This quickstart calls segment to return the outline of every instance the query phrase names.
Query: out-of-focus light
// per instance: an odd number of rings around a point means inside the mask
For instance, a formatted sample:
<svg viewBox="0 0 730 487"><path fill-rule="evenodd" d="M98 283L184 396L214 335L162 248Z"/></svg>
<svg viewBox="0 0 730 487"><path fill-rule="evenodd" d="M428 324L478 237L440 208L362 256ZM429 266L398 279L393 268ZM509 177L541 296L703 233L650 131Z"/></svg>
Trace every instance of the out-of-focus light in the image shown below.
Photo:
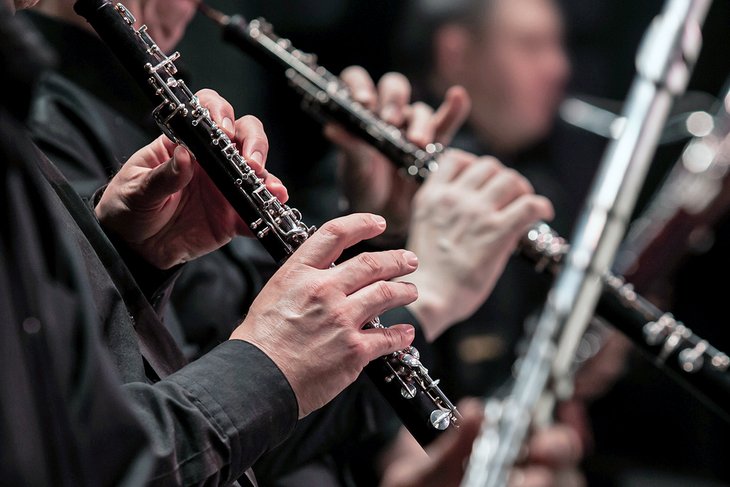
<svg viewBox="0 0 730 487"><path fill-rule="evenodd" d="M686 121L686 126L689 133L696 137L703 137L711 133L714 127L714 121L712 116L708 113L704 111L696 111L689 115Z"/></svg>
<svg viewBox="0 0 730 487"><path fill-rule="evenodd" d="M715 153L709 145L701 141L695 141L689 145L683 154L683 164L688 171L698 174L707 171L714 160Z"/></svg>

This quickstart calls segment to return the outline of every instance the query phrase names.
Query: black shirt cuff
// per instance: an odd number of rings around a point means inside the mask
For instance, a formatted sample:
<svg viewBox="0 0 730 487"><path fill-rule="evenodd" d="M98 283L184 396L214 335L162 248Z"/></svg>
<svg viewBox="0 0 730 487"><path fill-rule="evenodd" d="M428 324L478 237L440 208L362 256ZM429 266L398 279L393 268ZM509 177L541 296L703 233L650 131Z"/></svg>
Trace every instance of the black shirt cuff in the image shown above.
<svg viewBox="0 0 730 487"><path fill-rule="evenodd" d="M296 397L287 379L275 363L256 346L241 340L228 340L217 347L203 357L166 378L161 382L173 382L191 393L197 400L200 408L210 421L229 442L234 462L231 466L232 471L243 471L248 468L264 453L284 441L293 431L298 419L298 405Z"/></svg>

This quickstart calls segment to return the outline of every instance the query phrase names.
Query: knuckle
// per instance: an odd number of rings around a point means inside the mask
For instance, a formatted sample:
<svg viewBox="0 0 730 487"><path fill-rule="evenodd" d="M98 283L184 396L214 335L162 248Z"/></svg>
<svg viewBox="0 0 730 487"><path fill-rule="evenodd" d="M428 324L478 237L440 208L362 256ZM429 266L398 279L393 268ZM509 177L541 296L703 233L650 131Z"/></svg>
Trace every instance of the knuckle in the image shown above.
<svg viewBox="0 0 730 487"><path fill-rule="evenodd" d="M419 102L414 102L412 105L412 109L417 113L423 115L429 115L433 113L433 109L428 105L424 102L418 101Z"/></svg>
<svg viewBox="0 0 730 487"><path fill-rule="evenodd" d="M498 170L502 168L502 164L499 160L494 157L488 156L478 158L477 162L482 165L487 169L492 170Z"/></svg>
<svg viewBox="0 0 730 487"><path fill-rule="evenodd" d="M327 293L328 288L327 284L323 281L318 279L311 279L306 282L307 293L310 300L314 302L318 302L322 301L325 297Z"/></svg>
<svg viewBox="0 0 730 487"><path fill-rule="evenodd" d="M359 65L351 65L346 68L341 72L340 77L344 79L344 78L348 78L354 76L358 76L367 75L367 71L363 67Z"/></svg>
<svg viewBox="0 0 730 487"><path fill-rule="evenodd" d="M459 195L452 191L443 191L440 195L440 206L447 208L452 208L456 207L459 203L460 199Z"/></svg>
<svg viewBox="0 0 730 487"><path fill-rule="evenodd" d="M400 342L399 337L400 333L395 330L385 327L382 334L385 340L387 348L395 348L398 344Z"/></svg>
<svg viewBox="0 0 730 487"><path fill-rule="evenodd" d="M384 281L381 281L376 284L377 288L377 292L382 302L387 303L393 300L395 296L394 291L390 284Z"/></svg>
<svg viewBox="0 0 730 487"><path fill-rule="evenodd" d="M409 88L410 84L407 77L401 73L393 71L387 73L382 76L380 82L386 84L400 85L400 87L405 87Z"/></svg>
<svg viewBox="0 0 730 487"><path fill-rule="evenodd" d="M330 314L332 322L342 327L346 328L350 328L353 323L353 319L347 307L343 305L338 305L331 308Z"/></svg>
<svg viewBox="0 0 730 487"><path fill-rule="evenodd" d="M251 115L245 115L239 119L241 123L246 125L257 130L263 131L263 124L260 119L255 116Z"/></svg>
<svg viewBox="0 0 730 487"><path fill-rule="evenodd" d="M382 271L382 266L374 254L370 253L363 253L358 256L358 260L360 265L366 269L369 273L374 274L378 274Z"/></svg>
<svg viewBox="0 0 730 487"><path fill-rule="evenodd" d="M361 358L367 356L367 348L360 335L360 334L353 331L349 331L345 336L344 341L345 347L351 355L357 358Z"/></svg>
<svg viewBox="0 0 730 487"><path fill-rule="evenodd" d="M326 237L337 240L343 238L346 232L345 229L345 225L341 221L337 220L333 220L327 222L321 226L318 232Z"/></svg>

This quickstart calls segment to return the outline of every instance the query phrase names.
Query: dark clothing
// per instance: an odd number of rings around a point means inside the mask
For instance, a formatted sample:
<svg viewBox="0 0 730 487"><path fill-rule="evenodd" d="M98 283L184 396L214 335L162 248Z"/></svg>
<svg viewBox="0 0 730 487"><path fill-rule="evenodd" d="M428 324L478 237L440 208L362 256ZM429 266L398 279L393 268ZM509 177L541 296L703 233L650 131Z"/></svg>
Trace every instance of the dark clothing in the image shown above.
<svg viewBox="0 0 730 487"><path fill-rule="evenodd" d="M131 403L136 419L140 421L150 442L154 461L153 479L160 482L210 483L217 485L235 480L264 452L283 440L296 424L297 402L286 379L276 366L254 346L240 341L225 343L201 359L152 384L146 371L153 369L162 377L184 360L150 306L146 311L133 277L98 226L89 207L71 189L43 156L28 143L20 147L23 156L37 158L50 184L31 167L23 167L22 179L12 173L17 170L4 163L3 193L7 199L3 209L3 248L9 248L16 259L2 264L3 299L13 298L2 309L4 327L34 315L47 337L33 333L26 346L55 351L75 350L73 354L50 355L45 362L40 352L36 369L21 369L18 373L34 371L36 377L56 371L68 374L61 378L62 394L54 394L52 381L45 401L60 411L67 405L85 421L75 433L88 441L120 430L103 419L118 408L123 421L123 401L115 402L120 393ZM95 385L105 377L108 369L98 366L96 345L80 341L86 328L99 330L125 385L120 390ZM81 443L88 451L79 452L78 469L98 467L99 485L118 471L103 462L114 461L114 455L103 455L105 448L114 449L117 442ZM119 438L142 446L144 438L129 426ZM100 402L109 406L107 410L87 410L90 404L95 406ZM24 287L17 287L17 275L29 278ZM54 244L45 234L61 240L63 246ZM34 329L33 320L25 319L25 328ZM14 396L4 390L3 401ZM3 435L3 439L17 439L17 435ZM16 451L8 444L3 452ZM96 224L97 231L84 234ZM12 398L10 408L19 404ZM135 424L130 417L125 426ZM16 420L4 423L14 427ZM34 253L33 243L41 247ZM30 296L15 296L23 291ZM67 462L59 460L62 469ZM63 228L63 235L54 233ZM40 450L29 449L37 455Z"/></svg>
<svg viewBox="0 0 730 487"><path fill-rule="evenodd" d="M129 252L119 251L100 227L88 202L81 199L60 173L9 119L1 112L0 217L0 322L4 362L0 376L0 407L2 411L0 460L5 480L14 485L141 485L146 478L161 484L226 484L235 481L261 454L279 444L295 427L298 405L287 380L273 362L253 345L240 341L226 342L190 365L158 318L175 273L154 270ZM145 293L136 283L146 283Z"/></svg>
<svg viewBox="0 0 730 487"><path fill-rule="evenodd" d="M105 182L133 152L153 138L139 124L112 108L119 92L116 86L130 81L124 76L108 77L109 73L124 70L115 61L104 67L108 79L104 84L92 83L87 79L98 76L97 65L91 64L97 57L88 58L84 64L72 60L61 64L61 71L45 78L36 91L30 121L33 138L72 181L74 188L87 196ZM173 308L155 307L160 311L166 308L165 325L178 342L194 355L212 348L225 339L240 320L263 283L276 270L273 261L255 241L239 239L224 249L187 264L177 277L173 291L169 296ZM362 441L380 445L388 442L397 430L399 422L365 377L361 379L329 405L298 423L291 439L264 457L255 467L260 485L270 485L279 476L330 451L350 448ZM85 44L84 51L95 51L89 44L100 44L100 40L73 26L32 14L31 19L54 39L66 39L59 45L61 59L78 56L69 39ZM137 380L139 373L137 364L127 362L126 353L117 365L130 380ZM384 323L414 323L413 316L403 310L392 315L396 321L385 319ZM259 366L252 363L245 367L237 367L238 375L247 376ZM169 288L159 294L151 301L158 305L167 302ZM149 108L148 100L132 98L128 103ZM92 95L83 88L85 84L100 90ZM251 373L251 381L260 381L259 373ZM211 468L223 463L213 460ZM101 44L97 55L106 48ZM123 333L126 340L132 335ZM152 349L162 344L159 340Z"/></svg>
<svg viewBox="0 0 730 487"><path fill-rule="evenodd" d="M91 280L90 290L96 313L102 322L103 335L124 384L125 393L135 404L135 410L150 435L153 451L158 457L154 480L193 483L209 482L215 485L229 482L237 478L264 452L282 441L294 427L297 415L296 400L284 376L268 357L252 345L238 341L226 342L196 361L175 372L186 361L154 311L139 298L136 282L145 276L132 276L109 240L105 241L103 232L87 237L88 225L94 225L93 214L64 183L62 178L50 165L46 167L54 187L64 201L48 196L58 209L60 224L74 239ZM158 302L165 292L161 289L149 301ZM153 384L155 376L163 379Z"/></svg>
<svg viewBox="0 0 730 487"><path fill-rule="evenodd" d="M0 475L6 485L54 485L73 486L140 485L150 472L152 465L146 434L123 396L118 379L99 338L98 316L90 299L89 283L79 251L58 224L60 217L47 189L38 186L42 177L28 160L34 149L14 121L0 108L0 352L3 362L0 372Z"/></svg>
<svg viewBox="0 0 730 487"><path fill-rule="evenodd" d="M148 125L150 104L112 54L96 36L75 26L40 15L25 13L28 17L58 49L59 67L54 73L42 79L34 94L28 125L34 140L82 196L89 197L111 177L131 155L159 135L159 129ZM180 274L169 298L172 305L165 308L164 322L188 358L194 358L212 349L226 339L239 322L262 285L261 272L274 273L274 263L258 244L247 239L237 239L223 250L207 255L187 264Z"/></svg>

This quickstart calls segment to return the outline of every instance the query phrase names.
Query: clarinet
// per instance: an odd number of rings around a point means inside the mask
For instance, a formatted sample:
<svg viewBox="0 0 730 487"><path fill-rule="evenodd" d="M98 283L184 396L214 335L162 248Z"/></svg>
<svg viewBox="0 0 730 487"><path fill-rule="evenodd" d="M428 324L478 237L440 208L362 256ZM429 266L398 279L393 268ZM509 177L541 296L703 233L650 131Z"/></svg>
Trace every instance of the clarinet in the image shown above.
<svg viewBox="0 0 730 487"><path fill-rule="evenodd" d="M198 9L222 28L223 39L247 53L265 65L274 68L283 68L291 86L303 97L302 106L307 112L317 117L336 121L383 153L405 173L421 182L438 169L437 155L445 149L439 144L430 144L423 149L408 141L398 128L384 121L375 114L351 98L349 90L339 78L317 63L316 56L295 48L290 40L281 38L274 33L272 25L260 17L249 22L239 15L228 16L201 2ZM728 356L698 337L669 314L662 312L637 293L621 278L608 273L604 278L604 290L596 313L627 336L650 358L694 392L701 391L707 402L717 410L730 412L730 379L725 372L728 368ZM536 271L553 277L558 273L562 259L569 249L568 243L546 223L540 222L529 229L521 240L517 252L533 264Z"/></svg>
<svg viewBox="0 0 730 487"><path fill-rule="evenodd" d="M198 99L183 81L175 77L177 70L174 63L179 57L179 52L167 57L150 37L145 26L134 29L135 19L122 4L114 4L107 0L78 0L73 8L87 20L157 106L152 113L162 132L175 142L186 146L269 253L281 265L316 229L303 224L300 212L281 203L267 189L241 155L235 145L210 117L208 110L201 106ZM449 427L458 427L460 415L455 406L445 395L420 361L418 351L412 346L371 362L365 370L379 390L391 404L413 436L424 446ZM365 324L364 328L383 328L378 318Z"/></svg>

